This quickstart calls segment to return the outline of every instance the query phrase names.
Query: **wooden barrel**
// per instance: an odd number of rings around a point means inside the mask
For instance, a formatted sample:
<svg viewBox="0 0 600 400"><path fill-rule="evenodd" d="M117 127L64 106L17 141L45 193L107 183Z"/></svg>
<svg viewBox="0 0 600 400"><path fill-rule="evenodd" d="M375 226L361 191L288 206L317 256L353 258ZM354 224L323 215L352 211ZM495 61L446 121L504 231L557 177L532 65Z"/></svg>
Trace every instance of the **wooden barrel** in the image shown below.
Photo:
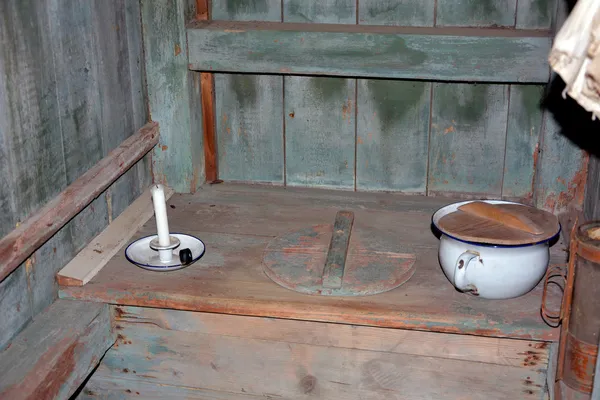
<svg viewBox="0 0 600 400"><path fill-rule="evenodd" d="M600 330L600 221L585 223L579 226L573 239L574 261L570 264L574 266L573 293L567 330L563 330L564 340L564 357L562 357L562 372L561 397L565 399L590 399L594 382L595 367L597 361Z"/></svg>

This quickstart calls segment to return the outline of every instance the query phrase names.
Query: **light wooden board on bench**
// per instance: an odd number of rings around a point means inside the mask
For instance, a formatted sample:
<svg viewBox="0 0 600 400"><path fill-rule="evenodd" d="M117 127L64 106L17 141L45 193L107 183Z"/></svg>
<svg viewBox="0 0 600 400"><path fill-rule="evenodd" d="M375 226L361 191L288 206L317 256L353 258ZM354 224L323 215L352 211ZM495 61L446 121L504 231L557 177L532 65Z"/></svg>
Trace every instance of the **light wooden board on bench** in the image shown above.
<svg viewBox="0 0 600 400"><path fill-rule="evenodd" d="M95 238L57 274L58 284L64 286L82 286L89 282L112 258L127 242L154 214L153 206L150 188L147 188L138 199L137 199L103 231ZM173 195L174 191L170 188L165 188L166 201Z"/></svg>

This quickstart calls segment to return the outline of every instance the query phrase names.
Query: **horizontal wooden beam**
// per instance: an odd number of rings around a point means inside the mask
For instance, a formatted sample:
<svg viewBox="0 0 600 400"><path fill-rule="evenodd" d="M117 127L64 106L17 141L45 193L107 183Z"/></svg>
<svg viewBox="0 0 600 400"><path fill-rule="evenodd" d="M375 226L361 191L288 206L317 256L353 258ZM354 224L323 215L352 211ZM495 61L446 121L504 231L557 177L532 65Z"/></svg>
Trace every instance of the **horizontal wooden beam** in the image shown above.
<svg viewBox="0 0 600 400"><path fill-rule="evenodd" d="M262 22L196 21L187 26L189 66L191 70L239 73L314 75L406 79L446 81L544 83L548 82L550 72L547 59L551 46L552 35L546 31L464 28L419 28L351 25L309 24Z"/></svg>
<svg viewBox="0 0 600 400"><path fill-rule="evenodd" d="M84 381L97 365L104 354L116 342L112 331L109 305L63 300L58 300L21 333L4 352L0 353L0 398L12 400L68 399Z"/></svg>
<svg viewBox="0 0 600 400"><path fill-rule="evenodd" d="M57 283L62 286L82 286L89 282L145 223L153 216L154 211L150 188L148 188L105 229L95 238L57 274ZM165 196L167 200L173 195L174 190L166 187Z"/></svg>
<svg viewBox="0 0 600 400"><path fill-rule="evenodd" d="M48 203L16 228L0 240L0 282L5 278L36 250L104 191L117 179L136 163L158 143L159 137L159 127L157 122L150 122L130 137Z"/></svg>

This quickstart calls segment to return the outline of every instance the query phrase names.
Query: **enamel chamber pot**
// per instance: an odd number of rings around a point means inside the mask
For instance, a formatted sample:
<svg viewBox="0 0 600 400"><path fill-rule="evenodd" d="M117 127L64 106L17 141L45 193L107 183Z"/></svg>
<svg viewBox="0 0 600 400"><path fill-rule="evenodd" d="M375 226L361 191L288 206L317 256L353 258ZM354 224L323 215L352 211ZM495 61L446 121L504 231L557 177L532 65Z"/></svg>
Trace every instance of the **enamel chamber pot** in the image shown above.
<svg viewBox="0 0 600 400"><path fill-rule="evenodd" d="M487 299L507 299L521 296L534 289L544 276L548 266L550 253L550 244L554 242L560 233L560 225L543 240L515 245L504 245L467 240L454 236L440 226L439 221L445 216L456 211L460 206L471 202L467 201L445 206L434 213L432 220L434 226L441 234L438 254L440 263L444 273L449 281L459 290ZM503 201L486 200L490 204L512 204L529 207L518 203Z"/></svg>

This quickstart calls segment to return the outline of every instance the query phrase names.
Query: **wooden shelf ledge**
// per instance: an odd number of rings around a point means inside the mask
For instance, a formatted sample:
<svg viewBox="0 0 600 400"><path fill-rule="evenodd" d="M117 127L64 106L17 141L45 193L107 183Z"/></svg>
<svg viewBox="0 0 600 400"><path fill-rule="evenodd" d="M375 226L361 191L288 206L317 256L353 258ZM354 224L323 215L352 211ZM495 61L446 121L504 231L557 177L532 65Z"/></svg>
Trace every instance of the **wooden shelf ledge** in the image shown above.
<svg viewBox="0 0 600 400"><path fill-rule="evenodd" d="M485 28L432 28L263 22L195 21L187 27L189 68L197 71L241 73L310 75L472 82L548 83L550 71L547 59L553 38L549 31L493 29Z"/></svg>
<svg viewBox="0 0 600 400"><path fill-rule="evenodd" d="M516 299L496 301L482 299L457 292L441 271L437 255L438 241L430 227L432 213L453 199L378 193L360 193L314 189L263 187L247 185L222 184L205 187L193 195L175 194L169 201L169 224L172 230L195 235L206 243L206 254L196 263L184 269L167 273L157 273L138 268L125 259L123 246L97 275L85 286L60 286L60 297L122 305L325 322L497 337L553 341L557 340L559 331L545 324L540 315L542 289L541 285L526 295ZM336 297L304 295L281 287L270 280L263 271L262 258L265 246L275 237L291 230L332 221L340 208L355 212L355 223L368 223L392 235L399 245L416 253L416 272L406 284L389 292L365 297ZM152 217L131 239L155 233L155 222Z"/></svg>

